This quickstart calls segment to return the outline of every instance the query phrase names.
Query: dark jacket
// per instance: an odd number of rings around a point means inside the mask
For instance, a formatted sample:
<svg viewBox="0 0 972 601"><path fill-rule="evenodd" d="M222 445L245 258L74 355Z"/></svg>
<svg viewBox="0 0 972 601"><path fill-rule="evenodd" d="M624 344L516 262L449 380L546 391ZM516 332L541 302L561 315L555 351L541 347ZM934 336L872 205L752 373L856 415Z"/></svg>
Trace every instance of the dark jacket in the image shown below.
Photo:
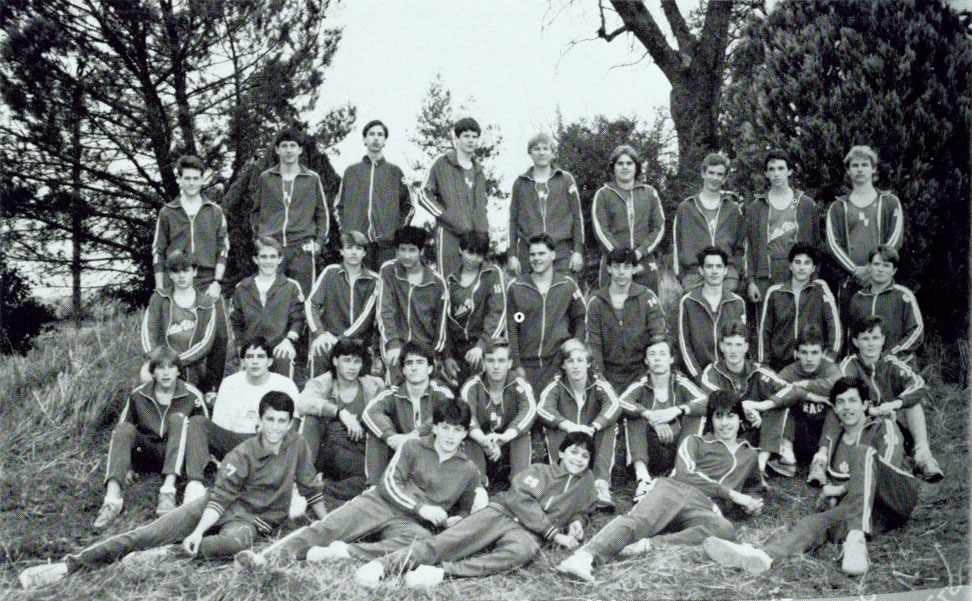
<svg viewBox="0 0 972 601"><path fill-rule="evenodd" d="M532 167L516 179L513 185L510 209L510 248L514 253L520 243L527 242L534 234L547 233L555 242L570 241L573 252L583 252L585 233L580 199L576 182L570 173L558 167L554 168L547 182L549 192L545 203L541 204L532 175Z"/></svg>
<svg viewBox="0 0 972 601"><path fill-rule="evenodd" d="M754 201L745 207L746 240L747 244L746 257L746 281L752 282L759 278L770 278L770 259L767 251L768 241L768 219L770 206L765 193L757 196ZM796 242L807 244L818 250L821 245L819 225L819 213L817 205L810 197L800 190L794 190L797 223Z"/></svg>
<svg viewBox="0 0 972 601"><path fill-rule="evenodd" d="M414 211L408 186L402 170L382 157L374 161L366 154L361 162L351 165L345 170L338 193L335 199L334 213L341 232L358 231L366 235L371 242L391 242L398 227L408 224Z"/></svg>
<svg viewBox="0 0 972 601"><path fill-rule="evenodd" d="M292 332L295 336L301 334L304 326L304 299L299 283L278 273L267 294L266 304L261 304L259 292L253 276L246 277L236 285L231 301L230 319L235 339L238 345L259 335L266 339L272 348L276 346Z"/></svg>
<svg viewBox="0 0 972 601"><path fill-rule="evenodd" d="M619 316L611 303L609 287L603 287L593 295L587 305L586 333L595 371L603 373L606 367L617 371L624 368L640 370L645 361L645 350L653 339L667 335L667 322L660 301L651 290L637 283L632 283L626 300Z"/></svg>

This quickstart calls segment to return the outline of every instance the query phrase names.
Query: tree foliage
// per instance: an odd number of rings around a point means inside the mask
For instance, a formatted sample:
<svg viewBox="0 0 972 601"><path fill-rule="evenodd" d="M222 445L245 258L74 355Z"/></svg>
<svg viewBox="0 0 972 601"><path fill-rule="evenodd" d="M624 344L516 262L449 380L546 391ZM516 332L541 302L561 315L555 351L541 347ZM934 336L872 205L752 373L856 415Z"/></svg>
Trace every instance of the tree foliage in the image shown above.
<svg viewBox="0 0 972 601"><path fill-rule="evenodd" d="M965 329L954 325L967 322L970 182L969 177L970 126L972 121L969 93L972 75L972 46L967 25L949 8L940 3L911 0L784 0L764 19L754 19L745 32L731 64L731 85L727 88L726 125L745 185L752 191L763 185L761 155L768 147L783 147L794 159L797 183L811 192L823 209L848 187L842 157L853 144L869 144L880 156L876 185L900 196L906 213L906 235L897 279L915 290L926 319L938 325L942 334L964 335Z"/></svg>
<svg viewBox="0 0 972 601"><path fill-rule="evenodd" d="M53 311L48 307L37 301L31 294L29 283L25 277L9 264L4 263L0 265L0 355L15 353L24 354L30 349L34 338L55 318Z"/></svg>

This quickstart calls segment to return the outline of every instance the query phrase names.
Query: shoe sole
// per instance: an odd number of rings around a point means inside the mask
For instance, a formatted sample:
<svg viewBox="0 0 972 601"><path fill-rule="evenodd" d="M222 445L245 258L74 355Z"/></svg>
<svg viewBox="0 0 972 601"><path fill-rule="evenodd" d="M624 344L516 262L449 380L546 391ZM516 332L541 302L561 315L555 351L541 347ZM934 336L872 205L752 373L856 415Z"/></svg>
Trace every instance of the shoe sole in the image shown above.
<svg viewBox="0 0 972 601"><path fill-rule="evenodd" d="M768 570L770 566L756 556L740 552L734 543L713 537L706 539L703 543L703 549L708 557L724 567L739 568L751 574L758 575Z"/></svg>
<svg viewBox="0 0 972 601"><path fill-rule="evenodd" d="M783 463L773 462L771 461L767 463L767 468L776 474L785 477L793 477L796 473L796 466Z"/></svg>
<svg viewBox="0 0 972 601"><path fill-rule="evenodd" d="M559 573L567 575L587 583L594 583L594 580L593 576L589 577L589 578L585 575L570 569L562 567L561 565L557 565L555 569Z"/></svg>

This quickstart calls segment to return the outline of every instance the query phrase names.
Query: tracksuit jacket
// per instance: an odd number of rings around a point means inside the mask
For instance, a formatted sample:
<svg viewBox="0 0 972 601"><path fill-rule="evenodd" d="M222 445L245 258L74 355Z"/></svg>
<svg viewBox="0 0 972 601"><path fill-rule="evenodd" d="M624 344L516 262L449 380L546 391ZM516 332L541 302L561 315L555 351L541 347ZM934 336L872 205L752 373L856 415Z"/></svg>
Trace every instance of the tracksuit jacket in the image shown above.
<svg viewBox="0 0 972 601"><path fill-rule="evenodd" d="M706 366L719 358L718 341L719 331L723 324L736 320L746 322L746 312L745 303L741 297L734 293L725 290L714 315L702 294L702 288L696 288L685 294L680 300L677 321L679 347L686 372L693 378L698 379Z"/></svg>
<svg viewBox="0 0 972 601"><path fill-rule="evenodd" d="M182 207L180 200L181 196L163 206L159 213L152 245L153 265L155 274L163 273L166 256L174 250L181 249L189 252L195 260L198 268L212 271L219 265L226 266L230 245L227 222L222 209L215 203L205 199L195 217L190 217Z"/></svg>
<svg viewBox="0 0 972 601"><path fill-rule="evenodd" d="M179 359L183 366L187 367L200 361L208 355L213 345L218 318L213 300L208 295L196 292L196 305L192 310L196 315L196 321L188 349L179 351ZM147 355L155 347L164 344L176 351L167 341L167 332L171 324L171 308L174 301L172 297L173 292L171 288L163 290L157 289L153 292L143 316L141 327L141 341L143 353Z"/></svg>
<svg viewBox="0 0 972 601"><path fill-rule="evenodd" d="M747 248L746 253L746 281L751 283L760 278L767 279L771 277L770 257L767 251L768 241L768 215L771 207L767 199L766 192L757 196L754 201L745 207L745 223ZM818 209L815 202L801 190L793 190L796 207L796 219L797 225L796 242L808 244L817 250L821 244Z"/></svg>
<svg viewBox="0 0 972 601"><path fill-rule="evenodd" d="M408 186L402 171L398 166L389 162L383 156L374 161L366 154L361 162L350 165L345 171L335 201L334 214L342 233L358 231L366 235L369 241L391 243L396 230L409 222L414 211Z"/></svg>
<svg viewBox="0 0 972 601"><path fill-rule="evenodd" d="M593 506L597 499L593 473L588 468L576 475L570 475L559 463L555 465L547 464L534 464L513 478L509 489L498 494L491 500L490 505L517 520L522 527L548 540L573 521L583 517Z"/></svg>
<svg viewBox="0 0 972 601"><path fill-rule="evenodd" d="M865 425L859 433L855 445L859 446L872 447L876 452L876 456L885 463L901 469L904 456L903 436L894 419L887 417L871 417L865 416ZM848 481L850 474L845 465L833 465L837 442L843 434L842 426L835 438L829 442L827 449L827 474L836 481Z"/></svg>
<svg viewBox="0 0 972 601"><path fill-rule="evenodd" d="M447 342L447 315L449 307L448 289L443 277L427 265L423 265L423 278L419 285L411 286L404 269L397 260L390 260L381 267L379 281L377 307L377 321L384 351L404 346L405 342L413 340L429 345L437 354L445 350Z"/></svg>
<svg viewBox="0 0 972 601"><path fill-rule="evenodd" d="M821 279L814 279L796 295L793 291L791 282L776 284L768 289L764 301L758 329L758 360L777 370L792 362L797 340L800 333L810 326L816 326L824 336L824 350L831 359L837 358L842 342L842 330L839 312L835 298L826 282Z"/></svg>
<svg viewBox="0 0 972 601"><path fill-rule="evenodd" d="M560 424L567 422L593 426L596 431L600 431L614 424L620 415L621 405L615 392L605 380L596 376L589 377L583 407L578 408L578 403L563 374L559 374L542 392L537 413L543 423L550 428L559 428Z"/></svg>
<svg viewBox="0 0 972 601"><path fill-rule="evenodd" d="M583 253L585 237L583 218L579 193L575 179L570 173L559 167L554 167L547 184L549 191L546 201L542 203L536 189L536 183L532 176L533 168L531 167L514 181L510 209L510 248L514 256L521 243L526 243L534 234L547 233L556 243L568 241L573 252Z"/></svg>
<svg viewBox="0 0 972 601"><path fill-rule="evenodd" d="M642 183L635 184L631 191L633 210L630 215L625 198L614 182L603 185L595 194L592 203L592 221L595 232L605 254L617 248L629 248L637 250L645 257L655 250L663 237L665 220L660 200L657 193L653 187Z"/></svg>
<svg viewBox="0 0 972 601"><path fill-rule="evenodd" d="M154 395L154 381L140 385L131 392L119 418L119 423L129 423L136 427L136 431L157 442L162 442L168 434L166 430L167 418L170 413L180 413L188 418L197 413L208 416L202 393L194 386L181 380L176 380L173 396L169 405L160 405Z"/></svg>
<svg viewBox="0 0 972 601"><path fill-rule="evenodd" d="M829 396L831 389L838 379L843 375L838 365L832 360L826 356L821 359L819 367L815 372L809 373L803 370L798 360L788 365L778 372L778 376L785 381L791 383L803 380L809 381L806 389L794 387L793 392L799 400L803 412L811 417L818 418L822 417L827 408L830 407ZM822 396L828 400L822 403L807 400L804 391Z"/></svg>
<svg viewBox="0 0 972 601"><path fill-rule="evenodd" d="M324 248L326 244L329 228L329 214L320 176L315 172L301 165L298 173L295 177L289 203L285 201L282 176L278 164L260 173L257 191L250 217L250 224L255 236L271 236L285 247L298 245L308 240L315 240Z"/></svg>
<svg viewBox="0 0 972 601"><path fill-rule="evenodd" d="M454 456L441 462L434 446L434 435L427 435L417 439L407 440L394 455L379 482L376 489L382 498L406 514L418 517L420 509L426 505L439 506L451 515L469 515L480 479L479 471L463 452L461 446ZM458 503L458 509L455 513L448 510Z"/></svg>
<svg viewBox="0 0 972 601"><path fill-rule="evenodd" d="M300 415L321 417L327 419L335 419L341 409L347 409L356 416L360 416L367 402L376 396L384 387L383 381L378 377L367 375L360 375L357 379L361 392L352 403L342 403L334 386L334 377L330 371L307 381L306 385L296 402L296 408ZM360 406L360 411L356 411L354 407L359 397L366 402Z"/></svg>
<svg viewBox="0 0 972 601"><path fill-rule="evenodd" d="M724 250L729 256L730 264L735 266L741 278L745 275L744 255L746 230L742 206L734 193L723 191L717 218L716 235L711 235L704 215L699 206L698 195L687 198L679 204L673 226L673 258L675 274L680 277L692 272L697 266L697 254L705 247L716 246Z"/></svg>
<svg viewBox="0 0 972 601"><path fill-rule="evenodd" d="M530 274L518 276L507 287L507 317L513 321L507 323L514 370L519 367L524 359L550 359L557 356L563 343L570 338L585 339L585 306L583 296L575 281L569 277L554 272L551 285L546 295L541 295Z"/></svg>
<svg viewBox="0 0 972 601"><path fill-rule="evenodd" d="M850 257L848 251L847 207L849 202L848 195L842 195L832 202L828 209L826 219L826 238L829 251L841 266L851 273L857 266ZM877 199L879 216L878 229L878 237L880 244L893 246L896 250L902 246L904 231L904 216L900 201L892 192L879 190Z"/></svg>
<svg viewBox="0 0 972 601"><path fill-rule="evenodd" d="M504 337L506 332L506 285L502 270L495 265L484 262L476 278L470 286L471 292L462 305L457 307L452 305L464 291L460 283L460 272L455 272L448 275L446 280L450 295L450 300L447 318L448 328L448 342L454 352L464 352L474 344L485 351L486 339Z"/></svg>
<svg viewBox="0 0 972 601"><path fill-rule="evenodd" d="M236 285L231 302L230 318L235 340L239 343L260 336L266 339L273 349L292 332L294 338L301 333L304 325L304 298L298 282L278 273L267 294L266 304L261 303L260 296L253 276L246 277Z"/></svg>
<svg viewBox="0 0 972 601"><path fill-rule="evenodd" d="M523 379L515 376L511 373L507 378L500 403L494 403L489 394L484 374L477 375L468 380L461 389L460 397L470 407L472 414L471 431L479 427L484 433L495 432L503 434L509 428L514 429L518 435L528 433L534 422L537 412L537 406L530 385Z"/></svg>
<svg viewBox="0 0 972 601"><path fill-rule="evenodd" d="M376 310L379 275L375 272L362 267L359 277L355 281L352 291L346 269L342 263L330 264L322 271L307 297L305 304L306 317L312 336L316 336L324 332L329 332L336 336L368 338L374 323Z"/></svg>
<svg viewBox="0 0 972 601"><path fill-rule="evenodd" d="M901 399L903 410L923 401L927 394L924 380L917 372L901 359L891 353L883 353L874 365L866 366L857 354L846 357L839 365L844 376L858 377L867 382L870 390L870 399L871 407Z"/></svg>
<svg viewBox="0 0 972 601"><path fill-rule="evenodd" d="M431 432L433 413L435 407L454 399L453 393L446 387L434 381L430 381L426 390L421 397L418 406L414 406L406 391L404 383L401 387L393 387L378 394L367 404L362 415L363 424L377 437L384 441L394 434L406 434L416 430L421 436Z"/></svg>
<svg viewBox="0 0 972 601"><path fill-rule="evenodd" d="M645 350L652 342L667 335L667 322L660 301L650 289L633 281L619 316L611 303L609 287L603 287L594 294L587 305L586 329L587 343L591 351L594 369L598 372L625 370L640 370L644 362Z"/></svg>
<svg viewBox="0 0 972 601"><path fill-rule="evenodd" d="M890 353L906 359L915 353L923 339L923 320L916 298L910 289L892 282L891 285L876 293L871 292L870 288L858 290L851 299L849 305L849 317L851 323L876 315L883 318L882 331L885 337L885 347Z"/></svg>
<svg viewBox="0 0 972 601"><path fill-rule="evenodd" d="M653 391L650 374L646 374L631 385L619 397L620 406L627 416L640 417L645 410L655 410L673 407L683 407L689 411L684 416L705 416L707 405L707 393L698 387L691 379L680 373L672 371L669 378L669 392L668 399L663 402L656 399ZM673 424L673 429L677 436L679 424L676 420Z"/></svg>
<svg viewBox="0 0 972 601"><path fill-rule="evenodd" d="M215 510L220 516L219 524L239 519L252 525L261 533L268 534L287 518L294 488L307 499L308 507L323 500L323 490L320 484L315 483L316 471L308 456L309 452L306 442L298 433L290 431L285 435L277 452L265 447L260 435L247 439L227 454L221 463L215 485L210 490L207 508Z"/></svg>
<svg viewBox="0 0 972 601"><path fill-rule="evenodd" d="M455 150L450 150L435 159L427 175L417 199L418 204L435 218L438 225L456 236L472 231L488 233L486 187L486 180L483 166L474 158L475 181L472 191L472 204L462 207L463 188L467 188L463 174L464 170L458 163Z"/></svg>
<svg viewBox="0 0 972 601"><path fill-rule="evenodd" d="M724 513L733 505L730 498L730 491L741 491L745 485L760 481L756 449L745 440L740 440L734 452L730 451L724 442L716 438L714 434L710 433L702 436L692 435L685 439L678 448L675 469L669 479L686 484L700 491L718 504Z"/></svg>

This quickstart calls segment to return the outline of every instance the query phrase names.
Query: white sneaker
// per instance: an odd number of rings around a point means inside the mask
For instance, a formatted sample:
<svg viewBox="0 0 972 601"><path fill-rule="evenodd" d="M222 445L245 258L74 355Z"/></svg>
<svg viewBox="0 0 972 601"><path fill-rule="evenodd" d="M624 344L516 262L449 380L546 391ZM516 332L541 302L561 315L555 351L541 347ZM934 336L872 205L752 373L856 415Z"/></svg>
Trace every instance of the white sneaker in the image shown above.
<svg viewBox="0 0 972 601"><path fill-rule="evenodd" d="M361 586L368 588L376 588L384 576L384 566L380 561L374 560L365 564L357 569L354 576L356 582Z"/></svg>
<svg viewBox="0 0 972 601"><path fill-rule="evenodd" d="M653 484L653 480L649 478L650 479L644 480L639 480L633 499L633 503L637 504L640 500L646 496L650 490Z"/></svg>
<svg viewBox="0 0 972 601"><path fill-rule="evenodd" d="M648 554L651 548L651 542L649 538L643 538L622 548L619 554L628 557Z"/></svg>
<svg viewBox="0 0 972 601"><path fill-rule="evenodd" d="M63 562L40 564L21 571L18 578L21 585L24 589L35 588L61 580L67 573L67 564Z"/></svg>
<svg viewBox="0 0 972 601"><path fill-rule="evenodd" d="M288 515L289 519L294 520L303 516L307 508L307 502L306 498L300 495L295 484L291 496L291 500Z"/></svg>
<svg viewBox="0 0 972 601"><path fill-rule="evenodd" d="M351 558L348 549L349 545L343 541L337 540L326 546L316 546L307 551L306 561L311 562L318 562L330 560L347 559Z"/></svg>
<svg viewBox="0 0 972 601"><path fill-rule="evenodd" d="M843 545L843 557L841 569L845 574L856 576L860 576L866 573L869 566L869 562L867 554L866 539L864 532L860 530L850 530Z"/></svg>
<svg viewBox="0 0 972 601"><path fill-rule="evenodd" d="M428 565L421 565L405 575L405 583L407 587L415 588L424 587L430 588L436 586L442 582L444 577L444 570L440 567Z"/></svg>
<svg viewBox="0 0 972 601"><path fill-rule="evenodd" d="M592 573L593 565L593 557L588 553L584 551L576 551L558 564L555 569L559 572L573 576L590 583L594 583L594 578Z"/></svg>
<svg viewBox="0 0 972 601"><path fill-rule="evenodd" d="M164 545L143 550L130 552L122 558L121 563L127 567L146 566L164 561L174 554L174 545Z"/></svg>
<svg viewBox="0 0 972 601"><path fill-rule="evenodd" d="M234 557L234 563L245 571L252 573L266 567L268 562L265 556L250 549L239 551Z"/></svg>
<svg viewBox="0 0 972 601"><path fill-rule="evenodd" d="M197 480L192 480L185 486L183 497L183 506L203 496L206 492L206 488L204 484Z"/></svg>
<svg viewBox="0 0 972 601"><path fill-rule="evenodd" d="M723 566L742 569L748 573L758 575L768 570L771 566L773 560L766 552L751 545L731 542L717 537L708 537L704 540L703 549L709 558Z"/></svg>
<svg viewBox="0 0 972 601"><path fill-rule="evenodd" d="M606 480L595 480L595 487L597 498L596 507L604 509L613 508L615 507L610 491L609 485Z"/></svg>

